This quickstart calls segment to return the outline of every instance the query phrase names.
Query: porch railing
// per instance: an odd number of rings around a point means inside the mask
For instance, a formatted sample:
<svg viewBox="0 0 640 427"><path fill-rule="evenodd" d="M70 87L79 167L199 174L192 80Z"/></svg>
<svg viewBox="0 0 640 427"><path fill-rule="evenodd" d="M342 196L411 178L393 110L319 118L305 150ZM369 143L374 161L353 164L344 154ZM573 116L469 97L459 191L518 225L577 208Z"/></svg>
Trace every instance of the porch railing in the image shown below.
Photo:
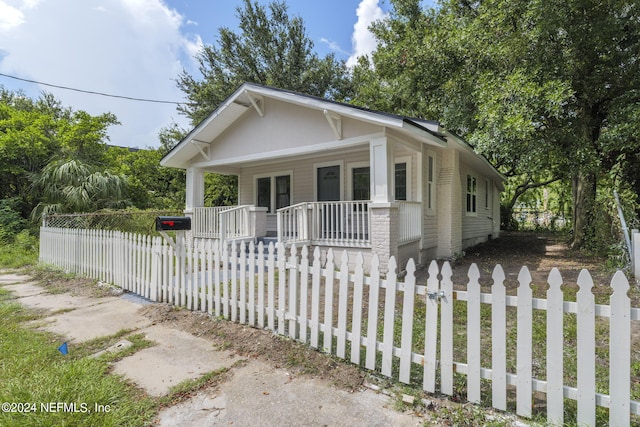
<svg viewBox="0 0 640 427"><path fill-rule="evenodd" d="M223 206L221 207L199 207L193 208L192 225L192 229L193 237L198 238L209 238L220 239L220 227L219 214L222 212L233 208L233 206Z"/></svg>
<svg viewBox="0 0 640 427"><path fill-rule="evenodd" d="M310 239L309 228L308 212L310 208L308 203L305 202L279 209L277 212L277 233L278 241L288 244L301 242L308 243Z"/></svg>
<svg viewBox="0 0 640 427"><path fill-rule="evenodd" d="M314 202L302 203L284 208L278 210L278 240L286 244L301 242L331 246L370 247L369 212L368 201L336 201L334 202Z"/></svg>
<svg viewBox="0 0 640 427"><path fill-rule="evenodd" d="M252 230L251 223L250 206L245 205L241 206L207 207L198 207L193 209L192 225L193 238L206 238L219 239L223 241L252 237L251 234Z"/></svg>
<svg viewBox="0 0 640 427"><path fill-rule="evenodd" d="M253 237L252 236L252 232L250 210L250 206L244 205L222 211L219 213L220 233L220 240L224 242L226 241Z"/></svg>
<svg viewBox="0 0 640 427"><path fill-rule="evenodd" d="M398 204L398 243L401 244L407 243L421 239L422 230L422 226L421 222L422 218L422 206L420 202L413 202L399 201Z"/></svg>

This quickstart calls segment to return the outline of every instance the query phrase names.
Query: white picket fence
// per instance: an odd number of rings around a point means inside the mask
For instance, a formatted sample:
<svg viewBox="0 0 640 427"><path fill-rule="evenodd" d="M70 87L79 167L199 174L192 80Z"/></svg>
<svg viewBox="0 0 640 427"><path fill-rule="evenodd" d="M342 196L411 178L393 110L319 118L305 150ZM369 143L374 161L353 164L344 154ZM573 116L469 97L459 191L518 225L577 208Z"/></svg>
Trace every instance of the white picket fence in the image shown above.
<svg viewBox="0 0 640 427"><path fill-rule="evenodd" d="M206 312L235 322L268 329L406 383L420 381L425 391L454 395L454 373L466 375L466 397L471 402L482 402L482 380L490 380L491 405L496 409L507 410L509 390L515 390L517 415L532 417L534 395L546 394L547 421L553 425L563 425L566 399L577 401L577 425L596 426L596 406L609 408L609 425L629 426L632 415L640 415L640 402L631 400L631 322L640 320L640 309L630 307L628 279L619 271L612 279L610 305L595 304L592 279L585 269L578 278L579 289L575 302L564 301L561 276L557 269L551 271L546 299L533 298L529 271L523 266L516 295L506 295L503 270L499 265L493 270L491 293L482 293L478 280L480 275L476 265L471 266L466 291L453 290L451 266L446 261L440 270L434 261L430 266L426 286L416 283L414 262L409 261L403 283L395 276L396 262L392 257L386 279L378 273L378 259L374 255L370 275L364 276L362 253L357 256L354 273L349 271L346 251L338 261L330 250L323 266L317 248L311 257L306 246L299 251L293 245L286 258L283 246L276 252L273 245L219 246L213 241L200 240L195 247L185 248L177 253L161 239L110 231L41 228L40 260L72 272L109 282L148 298ZM546 379L533 378L534 362L540 371L540 361L534 361L533 332L535 313L546 312ZM466 362L454 361L455 349L454 304L466 304ZM596 389L596 340L608 342L608 395ZM577 362L575 387L564 384L566 350L576 354ZM577 330L576 347L571 349L564 341L563 333L574 316ZM603 322L598 318L609 318L609 335L596 336L596 324ZM490 348L491 368L482 367L482 351L488 340ZM518 331L515 349L508 345L509 330L515 327ZM488 315L481 312L484 304L490 308L490 332L483 331ZM513 359L515 351L516 372L507 372L508 361ZM509 310L516 311L517 324L513 326ZM424 324L413 324L416 318Z"/></svg>

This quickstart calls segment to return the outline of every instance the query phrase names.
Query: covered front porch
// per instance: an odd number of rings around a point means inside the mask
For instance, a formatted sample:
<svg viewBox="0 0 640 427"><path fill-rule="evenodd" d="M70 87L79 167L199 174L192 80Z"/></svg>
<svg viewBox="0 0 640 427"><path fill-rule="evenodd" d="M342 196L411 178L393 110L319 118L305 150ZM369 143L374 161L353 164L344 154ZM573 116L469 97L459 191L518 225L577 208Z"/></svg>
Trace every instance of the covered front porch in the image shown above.
<svg viewBox="0 0 640 427"><path fill-rule="evenodd" d="M413 248L406 258L412 257L419 262L423 225L423 157L426 153L419 144L406 145L391 136L377 134L347 142L327 153L323 150L296 153L286 157L251 159L240 159L217 166L213 160L187 169L187 205L185 213L192 217L192 238L218 239L224 242L269 240L286 245L298 244L347 249L352 248L378 254L383 266L392 254L397 257L403 246L409 245ZM204 207L204 176L207 171L238 175L238 206Z"/></svg>
<svg viewBox="0 0 640 427"><path fill-rule="evenodd" d="M392 216L397 218L397 242L403 244L421 239L421 203L403 201L381 206L377 205L370 201L335 201L333 202L304 202L282 208L277 210L275 236L266 228L268 208L251 205L215 207L197 207L186 213L192 217L192 238L200 238L215 239L228 242L274 237L284 245L301 244L336 247L371 248L372 236L372 213L376 216L378 209L384 209L385 213L395 212Z"/></svg>

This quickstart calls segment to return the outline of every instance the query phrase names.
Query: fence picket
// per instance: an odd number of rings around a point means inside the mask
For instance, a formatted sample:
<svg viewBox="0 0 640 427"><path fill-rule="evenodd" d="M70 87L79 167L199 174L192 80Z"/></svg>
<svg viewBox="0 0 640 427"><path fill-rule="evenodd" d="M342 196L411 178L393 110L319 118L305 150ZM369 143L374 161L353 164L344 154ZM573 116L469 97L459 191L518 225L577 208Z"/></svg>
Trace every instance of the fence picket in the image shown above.
<svg viewBox="0 0 640 427"><path fill-rule="evenodd" d="M522 267L518 276L519 286L517 292L517 379L517 390L516 411L518 415L530 418L531 414L532 386L531 382L532 370L532 290L530 286L531 280L531 276L527 267Z"/></svg>
<svg viewBox="0 0 640 427"><path fill-rule="evenodd" d="M268 326L269 330L275 331L275 253L274 255L275 247L273 243L274 242L270 242L268 248L268 290L267 288L268 296L268 303L267 310L268 322Z"/></svg>
<svg viewBox="0 0 640 427"><path fill-rule="evenodd" d="M388 272L386 282L383 333L382 364L382 368L381 373L387 377L391 377L392 373L394 338L395 316L396 282L396 270L397 266L395 258L392 256L388 263Z"/></svg>
<svg viewBox="0 0 640 427"><path fill-rule="evenodd" d="M439 272L437 263L434 259L430 264L428 271L427 288L428 293L425 297L426 312L425 319L425 334L424 363L424 370L423 389L428 392L435 393L437 356L436 352L437 348L438 322L439 288L439 281L437 277Z"/></svg>
<svg viewBox="0 0 640 427"><path fill-rule="evenodd" d="M255 245L252 240L249 244L249 252L248 257L249 265L247 274L249 279L248 288L249 295L247 308L249 316L248 322L250 326L256 326L256 308L255 304L256 280L256 262Z"/></svg>
<svg viewBox="0 0 640 427"><path fill-rule="evenodd" d="M299 303L298 294L298 272L297 249L296 245L294 244L290 248L289 267L289 296L288 305L289 309L288 312L289 320L288 329L289 337L293 339L297 339L297 329L298 321L297 319Z"/></svg>
<svg viewBox="0 0 640 427"><path fill-rule="evenodd" d="M494 269L492 276L493 281L492 290L492 304L491 308L492 322L492 406L497 409L505 411L507 409L506 382L506 290L504 285L505 275L500 263Z"/></svg>
<svg viewBox="0 0 640 427"><path fill-rule="evenodd" d="M213 246L214 260L214 270L213 274L214 280L214 312L216 317L220 317L222 312L222 293L221 278L224 279L223 267L222 267L224 260L222 256L222 250L218 241L216 241Z"/></svg>
<svg viewBox="0 0 640 427"><path fill-rule="evenodd" d="M349 276L348 255L346 249L342 254L339 278L338 310L337 339L337 346L336 353L337 357L344 359L346 355L347 314L349 295Z"/></svg>
<svg viewBox="0 0 640 427"><path fill-rule="evenodd" d="M212 240L210 240L207 245L207 311L209 315L212 315L214 311L213 304L214 304L213 293L213 283L216 278L214 271L214 246L215 242Z"/></svg>
<svg viewBox="0 0 640 427"><path fill-rule="evenodd" d="M557 268L553 268L550 273L548 279L549 288L547 292L547 378L547 419L551 424L560 426L564 424L564 392L563 388L564 370L563 353L564 340L563 335L564 327L563 294L561 287L563 281L560 273Z"/></svg>
<svg viewBox="0 0 640 427"><path fill-rule="evenodd" d="M406 384L410 383L411 362L413 335L413 325L416 287L415 280L415 263L411 258L406 267L407 276L405 276L404 289L402 323L400 353L399 380Z"/></svg>
<svg viewBox="0 0 640 427"><path fill-rule="evenodd" d="M277 312L278 328L278 333L281 335L285 335L285 329L286 291L286 257L285 248L282 243L278 243L278 251L277 249L278 257L278 273L279 271L278 280L278 308Z"/></svg>
<svg viewBox="0 0 640 427"><path fill-rule="evenodd" d="M230 295L228 299L228 303L230 306L231 312L231 316L230 320L234 322L238 322L238 255L236 242L232 242L230 246L231 248L229 260L231 273L231 290Z"/></svg>
<svg viewBox="0 0 640 427"><path fill-rule="evenodd" d="M467 288L467 293L468 297L467 304L467 400L473 403L479 403L481 400L481 350L481 315L480 300L481 288L479 283L480 273L477 266L474 262L470 267L468 273L469 282Z"/></svg>
<svg viewBox="0 0 640 427"><path fill-rule="evenodd" d="M310 327L310 344L312 348L317 349L319 342L320 320L320 278L321 274L320 257L320 249L316 246L313 253L312 276L311 316Z"/></svg>
<svg viewBox="0 0 640 427"><path fill-rule="evenodd" d="M301 251L301 259L299 263L300 269L300 328L298 332L299 340L304 343L307 343L308 327L308 302L309 297L308 293L309 271L308 246L304 245Z"/></svg>
<svg viewBox="0 0 640 427"><path fill-rule="evenodd" d="M577 282L579 289L576 296L577 308L577 387L578 413L577 421L578 425L595 425L595 395L596 391L595 384L595 303L594 296L591 290L593 286L593 281L587 270L583 269L579 274Z"/></svg>
<svg viewBox="0 0 640 427"><path fill-rule="evenodd" d="M243 240L240 245L239 260L239 294L239 322L246 325L247 315L247 291L246 286L247 266L246 245Z"/></svg>
<svg viewBox="0 0 640 427"><path fill-rule="evenodd" d="M440 345L441 353L441 387L442 393L449 396L453 395L453 308L454 303L453 296L452 270L448 261L446 261L441 270L441 288L444 295L441 306L441 341Z"/></svg>
<svg viewBox="0 0 640 427"><path fill-rule="evenodd" d="M334 280L334 257L333 250L329 249L326 256L326 265L324 270L325 278L325 290L324 313L323 338L323 350L328 353L331 353L332 349L333 323L333 302Z"/></svg>
<svg viewBox="0 0 640 427"><path fill-rule="evenodd" d="M627 294L629 287L628 280L621 271L617 271L611 282L613 293L610 298L611 313L610 330L610 382L609 386L610 394L609 426L626 426L630 424L630 397L631 393L630 384L631 343L630 310L630 299Z"/></svg>
<svg viewBox="0 0 640 427"><path fill-rule="evenodd" d="M265 325L265 308L264 304L265 288L265 275L264 277L265 266L264 243L261 240L258 245L258 304L257 314L258 322L258 327L262 329Z"/></svg>
<svg viewBox="0 0 640 427"><path fill-rule="evenodd" d="M371 262L371 275L368 296L368 314L367 327L366 350L366 361L365 365L367 369L375 370L377 349L378 312L380 279L379 268L379 259L377 254L374 254Z"/></svg>
<svg viewBox="0 0 640 427"><path fill-rule="evenodd" d="M199 289L200 311L207 312L207 294L206 292L208 287L207 283L209 282L210 278L210 272L207 267L207 252L208 254L207 246L204 239L199 241L200 251L200 264L199 285Z"/></svg>
<svg viewBox="0 0 640 427"><path fill-rule="evenodd" d="M357 365L360 365L361 336L362 332L362 318L363 298L364 276L364 258L362 252L360 251L356 257L356 262L353 293L352 318L352 326L351 331L352 335L351 350L351 362Z"/></svg>

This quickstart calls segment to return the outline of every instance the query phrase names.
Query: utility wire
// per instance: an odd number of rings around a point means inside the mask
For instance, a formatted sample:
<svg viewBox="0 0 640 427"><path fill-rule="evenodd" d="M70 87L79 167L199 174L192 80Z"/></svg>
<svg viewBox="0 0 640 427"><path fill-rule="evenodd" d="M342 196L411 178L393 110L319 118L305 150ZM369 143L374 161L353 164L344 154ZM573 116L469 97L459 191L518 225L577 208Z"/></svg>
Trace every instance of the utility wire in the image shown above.
<svg viewBox="0 0 640 427"><path fill-rule="evenodd" d="M186 102L181 102L158 100L139 98L132 97L126 96L116 95L93 91L85 90L63 86L46 83L38 81L21 78L1 73L0 72L0 76L31 83L72 91L108 97L123 99L134 101L155 103L170 104L174 104L179 105L186 104Z"/></svg>

